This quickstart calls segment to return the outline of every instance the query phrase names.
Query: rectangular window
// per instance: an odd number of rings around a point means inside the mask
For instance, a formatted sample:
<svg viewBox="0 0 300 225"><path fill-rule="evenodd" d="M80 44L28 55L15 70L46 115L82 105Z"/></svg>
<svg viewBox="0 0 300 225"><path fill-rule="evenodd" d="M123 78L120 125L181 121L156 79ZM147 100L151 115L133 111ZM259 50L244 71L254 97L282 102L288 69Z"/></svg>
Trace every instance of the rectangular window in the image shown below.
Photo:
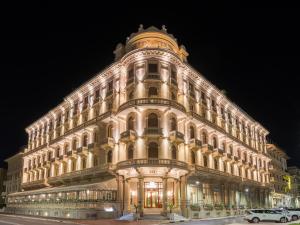
<svg viewBox="0 0 300 225"><path fill-rule="evenodd" d="M84 99L83 106L83 110L87 109L88 105L89 98L87 95Z"/></svg>
<svg viewBox="0 0 300 225"><path fill-rule="evenodd" d="M149 63L148 66L148 72L151 73L158 73L158 64L156 63Z"/></svg>

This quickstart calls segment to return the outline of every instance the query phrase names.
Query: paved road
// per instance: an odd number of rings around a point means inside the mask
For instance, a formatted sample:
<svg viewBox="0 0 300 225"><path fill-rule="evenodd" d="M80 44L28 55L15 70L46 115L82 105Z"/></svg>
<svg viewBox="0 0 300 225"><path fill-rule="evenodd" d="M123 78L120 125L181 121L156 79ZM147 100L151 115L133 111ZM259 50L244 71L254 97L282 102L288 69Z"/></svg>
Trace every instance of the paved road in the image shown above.
<svg viewBox="0 0 300 225"><path fill-rule="evenodd" d="M53 220L44 219L27 217L20 216L6 215L0 214L0 225L74 225L74 223L67 221Z"/></svg>

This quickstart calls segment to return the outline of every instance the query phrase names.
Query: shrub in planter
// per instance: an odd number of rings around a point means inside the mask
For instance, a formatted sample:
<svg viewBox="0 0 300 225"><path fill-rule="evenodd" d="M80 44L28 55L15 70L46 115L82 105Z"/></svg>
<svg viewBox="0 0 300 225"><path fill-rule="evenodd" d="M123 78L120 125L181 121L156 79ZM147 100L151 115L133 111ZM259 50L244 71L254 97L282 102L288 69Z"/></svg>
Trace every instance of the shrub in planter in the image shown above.
<svg viewBox="0 0 300 225"><path fill-rule="evenodd" d="M190 209L193 211L200 211L201 210L200 205L196 204L192 204L191 206L190 204Z"/></svg>
<svg viewBox="0 0 300 225"><path fill-rule="evenodd" d="M223 210L224 207L223 204L215 204L214 207L216 210Z"/></svg>
<svg viewBox="0 0 300 225"><path fill-rule="evenodd" d="M209 211L213 210L213 205L209 204L206 204L202 207L206 210L210 210Z"/></svg>

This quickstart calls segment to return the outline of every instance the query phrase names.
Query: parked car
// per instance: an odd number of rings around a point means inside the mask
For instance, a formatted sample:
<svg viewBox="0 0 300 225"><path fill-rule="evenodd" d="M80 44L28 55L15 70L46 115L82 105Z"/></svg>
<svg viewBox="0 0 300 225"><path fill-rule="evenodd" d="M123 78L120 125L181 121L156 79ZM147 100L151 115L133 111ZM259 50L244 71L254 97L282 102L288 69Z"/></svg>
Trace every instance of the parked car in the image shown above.
<svg viewBox="0 0 300 225"><path fill-rule="evenodd" d="M300 208L288 208L287 210L291 216L293 221L298 220L300 217Z"/></svg>
<svg viewBox="0 0 300 225"><path fill-rule="evenodd" d="M288 212L288 211L283 210L265 209L252 209L246 211L246 215L244 219L251 223L258 223L261 221L274 221L284 223L285 223L292 220L291 216Z"/></svg>

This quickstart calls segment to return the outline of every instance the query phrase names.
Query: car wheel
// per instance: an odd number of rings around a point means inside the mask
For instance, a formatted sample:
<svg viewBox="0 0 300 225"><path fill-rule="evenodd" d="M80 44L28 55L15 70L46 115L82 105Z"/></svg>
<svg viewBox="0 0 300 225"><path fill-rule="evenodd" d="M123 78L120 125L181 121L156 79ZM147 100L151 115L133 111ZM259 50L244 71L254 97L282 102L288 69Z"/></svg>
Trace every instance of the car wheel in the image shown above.
<svg viewBox="0 0 300 225"><path fill-rule="evenodd" d="M260 218L254 217L252 220L253 223L259 223L260 220L258 219Z"/></svg>
<svg viewBox="0 0 300 225"><path fill-rule="evenodd" d="M293 215L292 217L292 221L298 220L298 216L297 215Z"/></svg>
<svg viewBox="0 0 300 225"><path fill-rule="evenodd" d="M280 218L280 220L281 223L286 223L287 221L288 220L284 217Z"/></svg>

